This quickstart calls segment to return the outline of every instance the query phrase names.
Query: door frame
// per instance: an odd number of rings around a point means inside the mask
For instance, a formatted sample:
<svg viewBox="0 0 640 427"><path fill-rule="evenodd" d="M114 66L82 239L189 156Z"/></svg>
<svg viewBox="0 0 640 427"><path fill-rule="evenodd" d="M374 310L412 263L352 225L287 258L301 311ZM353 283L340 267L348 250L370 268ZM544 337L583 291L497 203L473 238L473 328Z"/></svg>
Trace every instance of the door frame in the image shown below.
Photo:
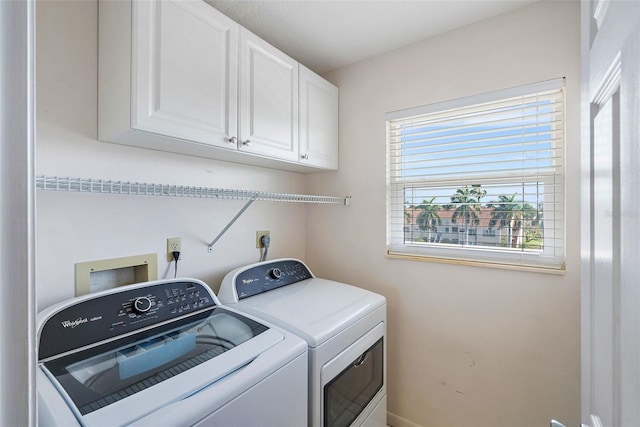
<svg viewBox="0 0 640 427"><path fill-rule="evenodd" d="M0 1L0 236L0 288L4 297L0 318L0 425L35 426L37 421L35 375L36 364L35 337L36 308L35 285L35 193L34 177L35 125L35 0Z"/></svg>
<svg viewBox="0 0 640 427"><path fill-rule="evenodd" d="M581 417L584 424L593 427L605 425L637 425L640 421L640 367L637 362L640 358L640 294L636 279L640 273L640 247L638 243L637 221L640 216L640 200L637 196L637 188L640 184L640 127L635 119L640 112L640 83L637 78L640 72L640 3L608 0L581 0L582 102L581 118L582 122L581 249L581 321L582 327L581 364ZM594 222L598 220L595 212L604 212L598 201L595 189L601 183L596 162L597 142L592 121L608 101L613 102L611 141L604 139L613 156L604 168L611 166L610 174L613 203L606 219L612 223L612 247L600 248L596 243ZM608 315L602 324L593 312L602 314L602 298L596 297L595 289L603 290L603 284L610 297ZM607 264L611 269L610 282L597 282L597 265ZM594 349L610 346L607 358L595 357ZM610 377L603 380L599 366L603 360ZM610 332L610 336L601 335L602 330Z"/></svg>

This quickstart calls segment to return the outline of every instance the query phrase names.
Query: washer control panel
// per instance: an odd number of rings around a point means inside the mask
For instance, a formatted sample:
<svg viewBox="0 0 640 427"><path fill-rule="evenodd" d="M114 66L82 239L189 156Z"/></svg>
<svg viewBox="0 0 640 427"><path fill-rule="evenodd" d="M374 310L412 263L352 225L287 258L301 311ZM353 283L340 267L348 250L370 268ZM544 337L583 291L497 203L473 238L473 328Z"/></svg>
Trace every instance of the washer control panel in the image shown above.
<svg viewBox="0 0 640 427"><path fill-rule="evenodd" d="M40 360L99 342L140 329L190 314L216 305L210 289L201 282L178 280L155 283L150 283L146 286L136 286L131 289L119 290L93 298L88 297L55 313L42 326L40 335L39 356Z"/></svg>
<svg viewBox="0 0 640 427"><path fill-rule="evenodd" d="M238 273L234 284L237 294L239 300L253 296L308 279L313 277L308 268L300 261L292 259L287 259L283 260L276 260L271 262L258 264Z"/></svg>

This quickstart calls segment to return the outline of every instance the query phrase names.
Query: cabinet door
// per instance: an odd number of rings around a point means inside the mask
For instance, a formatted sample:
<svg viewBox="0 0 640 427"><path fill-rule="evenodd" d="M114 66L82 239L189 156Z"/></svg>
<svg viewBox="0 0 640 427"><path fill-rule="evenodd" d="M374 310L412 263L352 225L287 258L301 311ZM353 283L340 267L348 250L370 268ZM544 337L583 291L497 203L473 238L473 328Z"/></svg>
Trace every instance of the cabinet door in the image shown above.
<svg viewBox="0 0 640 427"><path fill-rule="evenodd" d="M240 29L240 68L239 149L248 152L298 162L298 63L245 29Z"/></svg>
<svg viewBox="0 0 640 427"><path fill-rule="evenodd" d="M237 133L237 91L238 25L203 1L180 1L163 0L159 1L133 1L132 116L132 127L136 129L210 145L236 149L236 144L229 141Z"/></svg>
<svg viewBox="0 0 640 427"><path fill-rule="evenodd" d="M329 82L300 64L299 95L299 122L300 162L308 165L337 170L338 166L338 88Z"/></svg>

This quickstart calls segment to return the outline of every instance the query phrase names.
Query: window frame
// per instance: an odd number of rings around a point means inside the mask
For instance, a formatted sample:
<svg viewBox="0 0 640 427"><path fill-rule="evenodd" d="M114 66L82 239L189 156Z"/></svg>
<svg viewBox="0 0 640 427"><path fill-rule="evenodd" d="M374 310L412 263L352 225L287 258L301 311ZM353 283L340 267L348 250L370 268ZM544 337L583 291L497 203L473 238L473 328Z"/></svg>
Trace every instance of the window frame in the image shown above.
<svg viewBox="0 0 640 427"><path fill-rule="evenodd" d="M543 82L392 112L386 115L387 185L387 254L392 257L397 257L514 268L542 270L548 272L564 272L566 268L566 190L565 186L566 154L566 91L565 78ZM460 179L398 179L403 169L397 166L403 162L392 159L391 122L399 120L406 120L419 116L504 100L511 98L559 89L563 109L559 115L562 121L560 132L561 136L559 144L552 140L552 149L561 153L560 165L554 164L559 160L553 159L552 172L525 172L511 176L499 173L492 175L489 170L476 176L467 175ZM466 185L486 183L512 185L538 182L543 185L542 199L545 224L555 224L544 228L544 241L553 243L545 244L542 250L506 248L499 247L452 244L437 242L406 242L404 220L398 217L404 214L407 188L415 190L452 186L462 187ZM475 228L477 235L482 235L474 224L459 223L449 227ZM550 207L560 202L560 209Z"/></svg>

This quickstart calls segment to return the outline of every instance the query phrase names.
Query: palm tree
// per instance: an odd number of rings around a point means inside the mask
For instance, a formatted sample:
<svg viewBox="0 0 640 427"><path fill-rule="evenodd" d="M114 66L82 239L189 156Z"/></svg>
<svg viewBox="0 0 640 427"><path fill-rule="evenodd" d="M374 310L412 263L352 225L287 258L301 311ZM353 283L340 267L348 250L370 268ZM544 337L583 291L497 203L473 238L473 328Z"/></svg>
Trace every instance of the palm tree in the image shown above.
<svg viewBox="0 0 640 427"><path fill-rule="evenodd" d="M476 184L472 185L472 193L474 193L476 197L476 199L478 210L478 214L479 212L480 214L482 205L481 204L481 199L487 194L486 190L482 189L480 184ZM475 231L475 244L477 247L478 235L478 231L476 226ZM475 225L479 224L479 217L475 223Z"/></svg>
<svg viewBox="0 0 640 427"><path fill-rule="evenodd" d="M514 227L512 238L513 242L512 241L513 247L524 247L525 240L524 238L525 230L529 228L532 222L536 216L536 211L529 203L525 203L518 206L519 210L517 211L513 221Z"/></svg>
<svg viewBox="0 0 640 427"><path fill-rule="evenodd" d="M507 243L509 247L518 248L518 241L521 239L528 222L533 225L539 221L537 209L527 203L520 204L516 201L517 193L510 196L504 195L500 195L498 201L487 204L487 208L493 208L489 225L490 228L498 225L498 229L507 228Z"/></svg>
<svg viewBox="0 0 640 427"><path fill-rule="evenodd" d="M521 246L526 248L543 249L543 235L542 231L543 223L543 211L539 203L537 208L527 203L526 202L523 206L522 220L523 219L525 231L522 234ZM532 241L539 241L531 245L527 245Z"/></svg>
<svg viewBox="0 0 640 427"><path fill-rule="evenodd" d="M491 215L489 226L491 228L498 225L498 229L507 228L507 246L513 247L512 235L514 230L518 209L518 205L515 200L517 195L515 192L512 196L500 195L498 201L487 204L487 207L494 209Z"/></svg>
<svg viewBox="0 0 640 427"><path fill-rule="evenodd" d="M414 214L413 216L414 211L416 208L416 206L411 204L406 207L405 208L404 213L404 217L405 225L409 225L408 226L410 233L410 237L409 241L413 243L413 222ZM407 227L405 227L405 241L407 241L406 232ZM408 202L405 202L406 206Z"/></svg>
<svg viewBox="0 0 640 427"><path fill-rule="evenodd" d="M538 241L537 248L542 250L544 247L544 208L543 203L538 203L537 207L534 212L532 212L533 218L531 221L530 240L534 240ZM535 208L531 207L532 210Z"/></svg>
<svg viewBox="0 0 640 427"><path fill-rule="evenodd" d="M468 244L469 228L470 225L478 225L480 221L479 215L481 211L480 199L487 193L482 189L480 184L474 184L470 187L467 185L457 190L450 198L452 203L442 207L447 210L456 208L451 219L452 223L458 223L459 219L465 226L465 234L464 245Z"/></svg>
<svg viewBox="0 0 640 427"><path fill-rule="evenodd" d="M423 200L422 204L418 205L417 208L422 210L419 215L417 219L417 223L420 229L424 231L425 229L427 232L427 241L430 242L431 240L431 233L432 229L438 225L442 225L442 221L438 213L440 209L439 205L433 203L436 197L432 197L431 201Z"/></svg>

